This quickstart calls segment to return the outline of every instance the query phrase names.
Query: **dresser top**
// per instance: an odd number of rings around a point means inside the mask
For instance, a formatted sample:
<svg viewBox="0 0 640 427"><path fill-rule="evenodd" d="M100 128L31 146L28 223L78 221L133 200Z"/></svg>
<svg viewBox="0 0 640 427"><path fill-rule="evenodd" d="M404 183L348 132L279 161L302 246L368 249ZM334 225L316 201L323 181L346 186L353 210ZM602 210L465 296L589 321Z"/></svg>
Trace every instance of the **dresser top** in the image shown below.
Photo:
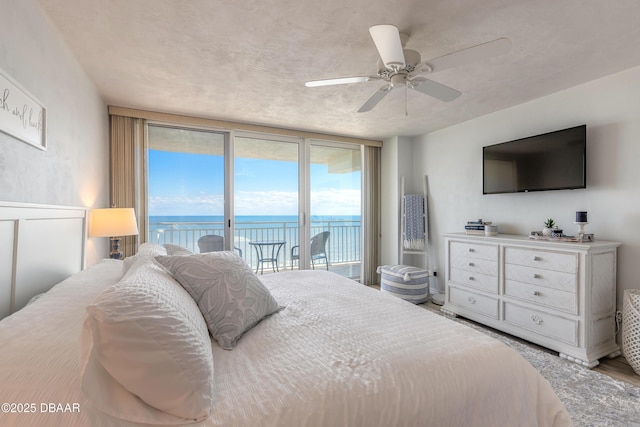
<svg viewBox="0 0 640 427"><path fill-rule="evenodd" d="M596 240L592 242L576 242L551 239L534 239L521 235L499 234L496 236L489 236L472 234L468 234L464 232L443 233L444 238L452 238L476 241L499 243L503 244L508 243L538 246L543 245L547 247L570 249L581 249L585 250L594 249L600 249L618 247L622 243L612 241Z"/></svg>

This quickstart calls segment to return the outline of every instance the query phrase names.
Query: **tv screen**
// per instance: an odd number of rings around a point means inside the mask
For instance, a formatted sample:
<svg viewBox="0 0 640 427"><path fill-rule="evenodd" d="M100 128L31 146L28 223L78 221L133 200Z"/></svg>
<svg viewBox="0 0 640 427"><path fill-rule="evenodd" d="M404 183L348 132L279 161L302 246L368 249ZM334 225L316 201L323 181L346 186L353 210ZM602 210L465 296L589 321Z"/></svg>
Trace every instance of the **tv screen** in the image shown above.
<svg viewBox="0 0 640 427"><path fill-rule="evenodd" d="M483 194L490 194L537 191L586 188L586 124L566 129L498 144L483 147Z"/></svg>

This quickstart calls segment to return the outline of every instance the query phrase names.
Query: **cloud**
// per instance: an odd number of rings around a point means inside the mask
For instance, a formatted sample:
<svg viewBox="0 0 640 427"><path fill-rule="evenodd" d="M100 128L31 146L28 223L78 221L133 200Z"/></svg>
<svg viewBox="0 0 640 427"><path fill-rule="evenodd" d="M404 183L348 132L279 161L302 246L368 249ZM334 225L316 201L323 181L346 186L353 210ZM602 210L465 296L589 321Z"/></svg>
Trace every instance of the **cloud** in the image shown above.
<svg viewBox="0 0 640 427"><path fill-rule="evenodd" d="M276 191L267 191L253 192L241 191L237 193L234 202L235 215L298 215L298 196L297 192Z"/></svg>
<svg viewBox="0 0 640 427"><path fill-rule="evenodd" d="M149 197L148 206L150 216L191 216L214 215L223 215L224 211L224 197L221 195L205 195L196 197L174 196L176 197L154 196Z"/></svg>
<svg viewBox="0 0 640 427"><path fill-rule="evenodd" d="M345 189L324 189L326 190L315 191L311 193L311 211L312 215L321 215L325 216L336 215L360 215L361 211L361 193L359 190Z"/></svg>
<svg viewBox="0 0 640 427"><path fill-rule="evenodd" d="M298 193L282 191L241 191L236 194L234 201L235 214L255 216L260 215L298 215ZM196 197L187 197L181 196L173 197L153 196L149 197L149 216L187 216L224 215L224 197L220 195L203 195ZM325 190L311 192L311 214L327 216L334 215L360 215L361 207L361 194L359 190L325 189Z"/></svg>

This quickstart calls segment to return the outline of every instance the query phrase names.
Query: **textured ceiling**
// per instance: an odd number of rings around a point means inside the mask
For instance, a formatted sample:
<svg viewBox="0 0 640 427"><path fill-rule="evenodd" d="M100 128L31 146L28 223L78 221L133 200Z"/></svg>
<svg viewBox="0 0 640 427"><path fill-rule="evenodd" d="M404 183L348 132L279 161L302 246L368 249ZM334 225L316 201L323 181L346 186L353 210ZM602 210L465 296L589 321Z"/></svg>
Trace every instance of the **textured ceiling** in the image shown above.
<svg viewBox="0 0 640 427"><path fill-rule="evenodd" d="M625 69L640 65L640 3L636 0L386 0L108 0L38 0L108 104L141 109L374 139L422 134L477 117ZM410 36L405 47L419 51L424 60L502 37L512 40L513 46L510 53L430 75L433 80L460 90L464 95L449 104L414 91L393 90L371 113L357 113L358 109L383 83L371 82L328 87L305 88L305 80L375 74L378 55L367 29L373 24L393 24Z"/></svg>

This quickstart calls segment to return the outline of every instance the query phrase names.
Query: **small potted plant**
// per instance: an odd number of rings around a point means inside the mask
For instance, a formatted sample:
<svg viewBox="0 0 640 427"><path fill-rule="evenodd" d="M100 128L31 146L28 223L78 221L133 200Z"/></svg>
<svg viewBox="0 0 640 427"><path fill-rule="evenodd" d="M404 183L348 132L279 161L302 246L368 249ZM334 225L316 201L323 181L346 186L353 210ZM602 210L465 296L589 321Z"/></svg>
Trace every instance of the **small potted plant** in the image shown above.
<svg viewBox="0 0 640 427"><path fill-rule="evenodd" d="M555 221L553 219L549 218L544 223L545 226L542 231L543 236L551 236L552 230L553 229L555 225Z"/></svg>

